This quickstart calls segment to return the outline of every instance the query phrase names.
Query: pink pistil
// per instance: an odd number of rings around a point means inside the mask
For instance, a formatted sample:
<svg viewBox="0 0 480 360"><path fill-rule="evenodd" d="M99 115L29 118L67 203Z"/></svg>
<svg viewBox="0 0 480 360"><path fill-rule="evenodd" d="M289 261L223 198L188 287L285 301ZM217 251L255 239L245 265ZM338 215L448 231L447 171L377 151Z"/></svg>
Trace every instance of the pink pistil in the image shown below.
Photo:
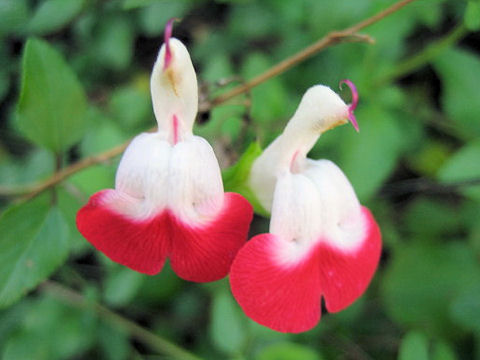
<svg viewBox="0 0 480 360"><path fill-rule="evenodd" d="M173 118L173 141L174 145L178 143L179 137L179 122L177 117L174 113Z"/></svg>
<svg viewBox="0 0 480 360"><path fill-rule="evenodd" d="M357 107L359 98L357 89L353 82L347 79L345 79L340 81L339 86L342 90L342 86L345 82L350 89L352 93L352 103L349 105L348 110L348 118L357 132L359 132L359 127L353 112L356 108Z"/></svg>
<svg viewBox="0 0 480 360"><path fill-rule="evenodd" d="M164 41L166 48L165 55L165 59L164 63L163 70L166 70L170 64L172 57L169 41L172 35L173 25L173 23L177 20L179 19L176 18L173 18L169 19L166 25L164 33Z"/></svg>
<svg viewBox="0 0 480 360"><path fill-rule="evenodd" d="M290 165L290 170L291 172L295 172L295 167L294 169L296 159L299 154L299 150L297 150L294 154L291 160Z"/></svg>

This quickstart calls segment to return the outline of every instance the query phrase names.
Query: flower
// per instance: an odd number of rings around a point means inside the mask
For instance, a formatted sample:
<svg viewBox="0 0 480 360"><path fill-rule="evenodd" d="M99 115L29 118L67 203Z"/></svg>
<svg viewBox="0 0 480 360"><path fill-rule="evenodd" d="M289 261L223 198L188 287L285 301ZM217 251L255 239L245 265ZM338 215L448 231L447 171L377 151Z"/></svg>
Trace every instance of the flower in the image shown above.
<svg viewBox="0 0 480 360"><path fill-rule="evenodd" d="M152 275L160 272L167 257L174 271L183 279L199 282L214 281L226 276L235 255L246 240L253 213L251 205L240 194L224 193L220 169L212 148L204 138L193 135L192 130L198 107L198 95L196 75L187 50L179 40L171 38L172 24L172 19L166 25L165 42L161 48L151 76L151 89L154 111L158 124L158 131L154 133L143 133L134 138L123 155L116 174L115 189L103 190L93 195L88 202L77 214L77 227L84 237L94 246L114 261L140 272Z"/></svg>
<svg viewBox="0 0 480 360"><path fill-rule="evenodd" d="M283 132L256 160L251 171L250 185L265 208L271 211L270 233L255 236L242 247L232 265L230 276L231 288L234 296L247 315L260 324L281 332L303 332L315 326L320 321L322 296L328 311L337 312L352 304L366 289L377 267L381 251L381 236L379 228L369 210L360 204L350 183L341 170L330 160L312 160L305 157L317 140L320 134L340 124L346 123L347 119L356 124L352 108L356 107L356 95L351 106L347 106L336 93L326 86L317 85L307 91L294 115Z"/></svg>

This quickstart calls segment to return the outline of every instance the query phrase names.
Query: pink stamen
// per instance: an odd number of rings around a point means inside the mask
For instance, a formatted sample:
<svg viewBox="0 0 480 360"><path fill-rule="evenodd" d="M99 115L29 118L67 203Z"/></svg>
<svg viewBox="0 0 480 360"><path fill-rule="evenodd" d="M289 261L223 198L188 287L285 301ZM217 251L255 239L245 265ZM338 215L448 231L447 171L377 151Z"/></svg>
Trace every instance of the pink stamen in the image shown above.
<svg viewBox="0 0 480 360"><path fill-rule="evenodd" d="M173 118L173 141L174 145L178 143L179 137L179 122L177 117L174 113Z"/></svg>
<svg viewBox="0 0 480 360"><path fill-rule="evenodd" d="M295 169L294 168L296 159L299 154L299 150L297 150L294 154L290 162L290 170L291 172L295 172Z"/></svg>
<svg viewBox="0 0 480 360"><path fill-rule="evenodd" d="M345 79L340 81L339 86L341 90L344 83L350 88L352 95L352 103L349 105L348 110L348 118L357 132L359 132L359 127L353 112L356 108L358 104L359 98L358 92L355 85L354 84L351 80Z"/></svg>
<svg viewBox="0 0 480 360"><path fill-rule="evenodd" d="M172 55L169 42L172 35L173 25L174 21L178 21L180 20L176 18L172 18L167 21L167 22L164 33L164 42L166 47L164 64L163 69L164 70L168 68L172 59Z"/></svg>

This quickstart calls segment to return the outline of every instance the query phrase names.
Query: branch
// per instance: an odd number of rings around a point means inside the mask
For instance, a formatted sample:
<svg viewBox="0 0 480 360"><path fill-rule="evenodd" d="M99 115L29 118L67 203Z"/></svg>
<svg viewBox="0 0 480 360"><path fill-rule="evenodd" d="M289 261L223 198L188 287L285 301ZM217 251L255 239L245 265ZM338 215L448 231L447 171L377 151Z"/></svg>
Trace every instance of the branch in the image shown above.
<svg viewBox="0 0 480 360"><path fill-rule="evenodd" d="M480 177L468 179L447 183L438 183L425 178L417 178L404 180L386 185L385 184L380 193L384 196L389 197L421 192L423 193L438 194L455 193L464 188L467 187L480 185Z"/></svg>
<svg viewBox="0 0 480 360"><path fill-rule="evenodd" d="M373 42L372 38L366 35L356 34L361 30L375 23L397 11L414 0L403 0L396 3L388 8L365 20L341 31L335 31L331 32L316 42L292 56L282 61L268 70L245 83L236 87L212 100L206 110L213 106L221 104L234 97L247 91L271 78L284 72L301 62L309 58L315 54L328 47L336 44L342 42L355 40L360 41Z"/></svg>
<svg viewBox="0 0 480 360"><path fill-rule="evenodd" d="M131 140L128 141L104 152L83 159L55 173L50 177L44 181L39 183L23 186L10 187L0 186L0 195L7 196L14 196L25 195L20 200L28 200L36 196L51 187L61 182L70 176L90 166L105 162L122 153L128 145Z"/></svg>
<svg viewBox="0 0 480 360"><path fill-rule="evenodd" d="M460 23L442 38L439 39L430 44L421 51L401 62L389 72L384 75L375 81L375 86L381 86L384 84L389 83L418 69L428 63L443 51L456 43L464 37L468 32L468 30L463 23Z"/></svg>
<svg viewBox="0 0 480 360"><path fill-rule="evenodd" d="M82 309L92 309L102 318L106 321L127 331L133 337L163 354L170 356L175 359L182 360L202 360L202 359L180 347L130 320L120 315L97 303L93 303L85 299L83 295L60 284L52 281L48 280L41 285L41 290L70 305Z"/></svg>
<svg viewBox="0 0 480 360"><path fill-rule="evenodd" d="M199 111L206 111L227 101L236 96L246 92L271 78L284 72L303 61L324 49L330 46L341 42L354 41L373 42L373 39L367 35L358 34L359 31L375 23L397 11L414 0L401 0L388 8L367 19L356 24L344 30L331 32L313 44L286 59L247 82L238 86L206 103L200 104ZM9 187L0 187L0 196L22 196L19 200L29 200L51 187L61 182L70 176L90 166L98 164L106 161L121 154L125 149L130 141L129 141L104 152L84 159L61 170L42 182L25 186Z"/></svg>

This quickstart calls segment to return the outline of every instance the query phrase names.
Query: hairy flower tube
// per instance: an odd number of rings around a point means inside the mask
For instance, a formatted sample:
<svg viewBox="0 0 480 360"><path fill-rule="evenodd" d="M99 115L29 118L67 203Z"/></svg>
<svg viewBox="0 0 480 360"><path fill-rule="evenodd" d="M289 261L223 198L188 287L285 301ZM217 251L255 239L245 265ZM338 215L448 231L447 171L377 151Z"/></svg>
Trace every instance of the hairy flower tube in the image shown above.
<svg viewBox="0 0 480 360"><path fill-rule="evenodd" d="M304 96L296 112L281 135L257 158L252 168L250 184L264 207L272 212L269 233L255 236L242 247L232 265L230 280L233 295L248 316L258 323L278 331L296 333L309 330L317 324L321 316L321 302L323 297L327 311L337 312L352 304L367 288L377 267L381 251L381 236L379 228L369 210L360 204L350 183L341 170L330 160L313 160L306 157L321 133L349 120L356 125L353 111L356 101L348 107L336 93L326 86L317 85L309 89Z"/></svg>
<svg viewBox="0 0 480 360"><path fill-rule="evenodd" d="M206 140L191 133L197 112L198 96L196 75L188 51L180 41L171 37L172 20L168 22L165 33L165 42L161 48L151 76L151 89L154 112L158 125L157 133L143 133L134 138L126 150L120 162L115 179L115 188L97 192L77 214L77 226L82 235L95 247L111 259L136 271L152 275L160 272L168 257L174 272L183 279L199 282L213 281L225 277L237 252L246 240L253 213L251 205L237 193L224 193L219 165L212 149Z"/></svg>

